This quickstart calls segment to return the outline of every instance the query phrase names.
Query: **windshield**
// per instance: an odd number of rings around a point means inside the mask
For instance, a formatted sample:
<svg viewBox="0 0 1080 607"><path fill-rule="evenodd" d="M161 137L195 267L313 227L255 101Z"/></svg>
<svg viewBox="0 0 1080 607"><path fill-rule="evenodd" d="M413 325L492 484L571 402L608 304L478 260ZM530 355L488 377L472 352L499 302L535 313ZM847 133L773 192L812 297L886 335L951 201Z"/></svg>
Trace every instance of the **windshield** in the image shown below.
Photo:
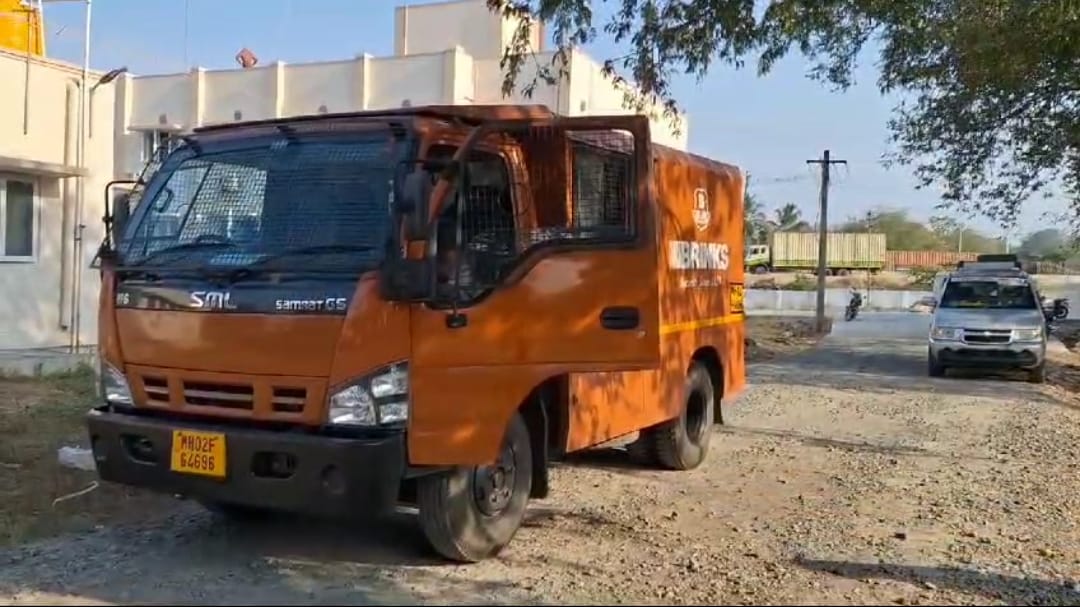
<svg viewBox="0 0 1080 607"><path fill-rule="evenodd" d="M993 280L954 280L947 283L940 304L941 308L983 308L1006 309L1032 309L1038 307L1031 287L1025 281Z"/></svg>
<svg viewBox="0 0 1080 607"><path fill-rule="evenodd" d="M182 150L154 176L119 247L124 265L263 267L269 269L362 270L374 267L383 257L391 224L389 210L396 162L390 137L384 135L332 140L307 138L287 142L282 139L247 142L244 146L205 153Z"/></svg>

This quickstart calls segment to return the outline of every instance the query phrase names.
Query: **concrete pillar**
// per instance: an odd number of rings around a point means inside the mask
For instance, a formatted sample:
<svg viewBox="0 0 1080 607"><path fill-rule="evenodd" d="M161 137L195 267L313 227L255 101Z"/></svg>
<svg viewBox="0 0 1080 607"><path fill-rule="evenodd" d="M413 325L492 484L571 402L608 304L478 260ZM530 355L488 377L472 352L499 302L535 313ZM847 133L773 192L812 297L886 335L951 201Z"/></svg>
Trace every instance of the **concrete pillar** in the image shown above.
<svg viewBox="0 0 1080 607"><path fill-rule="evenodd" d="M355 64L355 85L353 93L355 108L360 111L369 109L370 105L371 89L371 65L372 55L365 53L356 57Z"/></svg>
<svg viewBox="0 0 1080 607"><path fill-rule="evenodd" d="M192 69L190 73L190 91L191 97L189 115L186 126L187 131L203 125L205 118L205 90L206 86L205 69L201 67L197 67Z"/></svg>
<svg viewBox="0 0 1080 607"><path fill-rule="evenodd" d="M274 97L273 118L279 118L283 117L284 113L286 90L286 74L285 63L279 60L274 64L273 81Z"/></svg>

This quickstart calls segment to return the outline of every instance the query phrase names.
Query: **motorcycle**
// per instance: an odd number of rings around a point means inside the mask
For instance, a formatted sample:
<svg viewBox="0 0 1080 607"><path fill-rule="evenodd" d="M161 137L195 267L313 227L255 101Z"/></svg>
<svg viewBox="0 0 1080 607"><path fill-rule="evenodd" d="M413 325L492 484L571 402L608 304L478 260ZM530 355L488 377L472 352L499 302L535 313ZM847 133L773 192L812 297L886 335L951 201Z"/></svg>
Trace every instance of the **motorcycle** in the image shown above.
<svg viewBox="0 0 1080 607"><path fill-rule="evenodd" d="M1060 320L1066 318L1069 313L1069 304L1067 298L1055 298L1052 303L1052 316L1054 320Z"/></svg>
<svg viewBox="0 0 1080 607"><path fill-rule="evenodd" d="M850 321L855 319L862 304L862 294L856 291L852 291L850 299L845 311L845 320Z"/></svg>

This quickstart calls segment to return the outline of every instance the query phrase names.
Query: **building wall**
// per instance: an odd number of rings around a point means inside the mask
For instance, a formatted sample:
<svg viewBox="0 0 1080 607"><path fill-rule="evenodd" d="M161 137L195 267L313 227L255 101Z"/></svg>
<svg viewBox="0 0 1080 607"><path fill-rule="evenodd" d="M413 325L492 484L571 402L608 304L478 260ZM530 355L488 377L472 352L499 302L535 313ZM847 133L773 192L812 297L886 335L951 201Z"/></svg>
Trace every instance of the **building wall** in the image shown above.
<svg viewBox="0 0 1080 607"><path fill-rule="evenodd" d="M0 82L5 83L5 93L0 99L0 156L5 163L0 172L15 179L32 181L36 187L33 257L26 259L0 258L0 338L0 349L65 346L69 343L72 320L70 312L70 274L74 226L83 223L82 285L79 310L82 342L96 342L96 314L99 283L97 272L89 267L102 237L103 187L113 176L114 122L114 85L101 85L94 92L88 110L92 120L87 131L85 196L82 218L74 218L79 179L57 176L56 167L72 168L77 164L76 155L80 69L75 66L33 57L29 62L29 89L26 85L26 55L0 51ZM24 123L24 92L28 89L30 102ZM102 74L91 72L89 82L94 84Z"/></svg>
<svg viewBox="0 0 1080 607"><path fill-rule="evenodd" d="M364 55L348 60L293 65L280 63L250 69L194 70L189 73L126 78L119 87L122 101L117 120L126 127L117 133L117 165L122 176L136 176L146 161L145 131L186 131L206 124L307 114L393 108L405 105L492 103L540 103L563 115L627 114L631 111L622 107L623 93L601 74L601 65L583 52L573 52L569 77L552 86L540 80L530 99L520 89L536 77L538 65L552 65L553 53L542 50L543 25L534 23L532 47L537 50L536 61L527 61L519 75L517 91L504 99L501 90L503 74L498 62L514 32L515 23L489 11L484 0L455 0L448 2L400 7L395 11L395 55L387 57ZM689 123L684 118L681 135L672 134L666 119L659 115L652 120L653 140L685 150Z"/></svg>

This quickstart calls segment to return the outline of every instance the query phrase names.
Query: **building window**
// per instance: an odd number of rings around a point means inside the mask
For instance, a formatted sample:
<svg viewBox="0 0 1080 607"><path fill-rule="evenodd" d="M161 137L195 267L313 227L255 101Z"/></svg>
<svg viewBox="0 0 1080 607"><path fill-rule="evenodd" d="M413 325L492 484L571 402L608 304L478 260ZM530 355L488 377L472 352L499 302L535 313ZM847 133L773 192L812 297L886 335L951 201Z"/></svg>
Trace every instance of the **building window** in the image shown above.
<svg viewBox="0 0 1080 607"><path fill-rule="evenodd" d="M0 178L0 260L9 261L28 261L34 258L37 233L37 196L35 182L29 179L7 178Z"/></svg>
<svg viewBox="0 0 1080 607"><path fill-rule="evenodd" d="M143 155L142 159L144 163L153 162L159 162L163 160L165 156L179 145L181 141L177 134L169 131L165 131L154 130L144 132L143 137Z"/></svg>

